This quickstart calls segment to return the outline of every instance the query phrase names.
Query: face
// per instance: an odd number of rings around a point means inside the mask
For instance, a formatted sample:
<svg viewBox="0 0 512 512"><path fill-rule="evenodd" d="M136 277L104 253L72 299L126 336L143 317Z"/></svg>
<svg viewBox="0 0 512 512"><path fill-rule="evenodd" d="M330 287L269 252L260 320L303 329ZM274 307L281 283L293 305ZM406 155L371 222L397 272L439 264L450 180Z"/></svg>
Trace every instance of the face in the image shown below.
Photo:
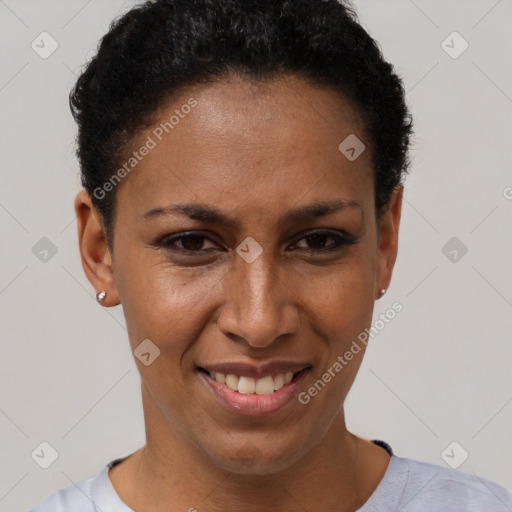
<svg viewBox="0 0 512 512"><path fill-rule="evenodd" d="M106 306L122 302L132 351L144 350L147 365L135 357L141 375L146 426L153 436L178 438L216 466L237 472L258 473L281 470L301 458L328 434L329 429L343 421L343 403L361 363L364 347L313 396L308 392L371 323L374 301L388 285L396 255L402 188L394 194L390 210L376 223L369 143L361 155L351 162L337 147L350 133L365 141L364 128L353 105L330 89L315 87L298 78L290 77L257 85L235 78L187 90L160 109L155 124L135 137L130 151L152 146L118 186L113 256L100 237L99 217L83 192L76 200L83 266L96 290L108 290Z"/></svg>

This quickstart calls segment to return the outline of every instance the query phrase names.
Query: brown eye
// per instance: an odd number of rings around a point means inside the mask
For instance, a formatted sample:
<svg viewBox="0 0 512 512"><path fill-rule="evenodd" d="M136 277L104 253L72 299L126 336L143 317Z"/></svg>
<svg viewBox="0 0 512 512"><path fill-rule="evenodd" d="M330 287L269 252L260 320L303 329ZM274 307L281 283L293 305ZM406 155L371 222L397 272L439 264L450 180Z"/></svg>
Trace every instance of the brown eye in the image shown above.
<svg viewBox="0 0 512 512"><path fill-rule="evenodd" d="M341 232L323 231L315 231L309 233L298 240L293 246L299 250L312 254L318 254L331 252L357 243L357 239L349 234ZM155 245L178 254L179 255L198 257L204 256L217 250L217 247L203 248L206 242L215 243L203 233L190 233L177 236L167 236L157 241ZM305 242L305 247L298 244Z"/></svg>
<svg viewBox="0 0 512 512"><path fill-rule="evenodd" d="M305 241L307 245L304 249L308 252L315 253L319 253L331 251L357 243L357 240L353 237L347 234L342 234L338 232L324 231L318 231L309 234L298 241ZM329 240L333 240L335 242L328 243Z"/></svg>
<svg viewBox="0 0 512 512"><path fill-rule="evenodd" d="M165 248L167 250L180 254L192 256L203 256L207 253L212 252L212 248L203 248L205 244L205 241L209 241L213 243L207 236L201 233L192 233L190 234L183 234L171 237L167 236L156 242L156 246Z"/></svg>
<svg viewBox="0 0 512 512"><path fill-rule="evenodd" d="M189 236L185 236L175 240L182 243L181 244L184 250L191 251L198 251L203 247L206 237L199 235L191 235Z"/></svg>

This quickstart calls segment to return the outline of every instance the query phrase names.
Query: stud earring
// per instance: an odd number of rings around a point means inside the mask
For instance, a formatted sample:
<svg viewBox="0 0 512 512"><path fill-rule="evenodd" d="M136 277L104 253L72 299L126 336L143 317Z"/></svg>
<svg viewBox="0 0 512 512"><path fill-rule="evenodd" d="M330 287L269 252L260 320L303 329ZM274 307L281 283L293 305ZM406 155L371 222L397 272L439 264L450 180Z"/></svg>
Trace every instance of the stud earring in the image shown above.
<svg viewBox="0 0 512 512"><path fill-rule="evenodd" d="M105 297L106 295L106 291L102 291L98 293L97 292L96 297L97 301L101 303Z"/></svg>
<svg viewBox="0 0 512 512"><path fill-rule="evenodd" d="M387 291L387 289L382 289L381 292L379 299L383 297Z"/></svg>

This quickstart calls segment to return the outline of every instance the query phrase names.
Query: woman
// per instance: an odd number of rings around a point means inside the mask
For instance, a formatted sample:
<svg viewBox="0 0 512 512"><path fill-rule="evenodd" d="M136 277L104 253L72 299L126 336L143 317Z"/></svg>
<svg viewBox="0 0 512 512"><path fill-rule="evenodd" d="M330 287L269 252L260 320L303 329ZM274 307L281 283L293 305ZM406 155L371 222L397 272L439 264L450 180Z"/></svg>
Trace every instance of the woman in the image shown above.
<svg viewBox="0 0 512 512"><path fill-rule="evenodd" d="M31 512L134 511L337 511L511 511L512 494L495 483L453 470L394 455L388 443L360 438L347 430L343 405L361 363L366 346L361 335L371 326L374 303L388 288L397 253L404 178L409 164L407 156L412 125L401 82L349 7L334 0L157 0L133 9L114 23L71 94L71 108L79 127L78 146L83 188L75 200L82 265L103 307L122 304L135 361L140 371L147 444L128 457L111 461L92 478L54 493Z"/></svg>

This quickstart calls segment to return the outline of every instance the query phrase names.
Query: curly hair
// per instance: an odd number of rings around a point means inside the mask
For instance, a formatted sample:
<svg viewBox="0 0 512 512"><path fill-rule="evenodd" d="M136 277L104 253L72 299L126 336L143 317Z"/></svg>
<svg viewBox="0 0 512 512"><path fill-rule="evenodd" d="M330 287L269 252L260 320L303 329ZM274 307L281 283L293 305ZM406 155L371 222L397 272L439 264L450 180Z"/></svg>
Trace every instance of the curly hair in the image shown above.
<svg viewBox="0 0 512 512"><path fill-rule="evenodd" d="M400 184L409 167L408 151L412 132L412 117L407 108L403 84L391 64L385 61L378 44L359 24L354 8L347 1L329 0L152 0L139 5L112 21L108 32L100 41L95 55L87 64L72 90L69 98L72 114L78 126L76 151L81 170L81 182L101 214L109 247L113 249L113 227L115 220L115 190L99 199L94 193L114 172L138 130L150 126L152 118L162 104L176 96L184 86L212 83L232 73L253 80L262 81L287 75L296 75L312 83L329 87L352 101L360 113L371 150L375 192L375 208L377 220L389 205L393 189Z"/></svg>

